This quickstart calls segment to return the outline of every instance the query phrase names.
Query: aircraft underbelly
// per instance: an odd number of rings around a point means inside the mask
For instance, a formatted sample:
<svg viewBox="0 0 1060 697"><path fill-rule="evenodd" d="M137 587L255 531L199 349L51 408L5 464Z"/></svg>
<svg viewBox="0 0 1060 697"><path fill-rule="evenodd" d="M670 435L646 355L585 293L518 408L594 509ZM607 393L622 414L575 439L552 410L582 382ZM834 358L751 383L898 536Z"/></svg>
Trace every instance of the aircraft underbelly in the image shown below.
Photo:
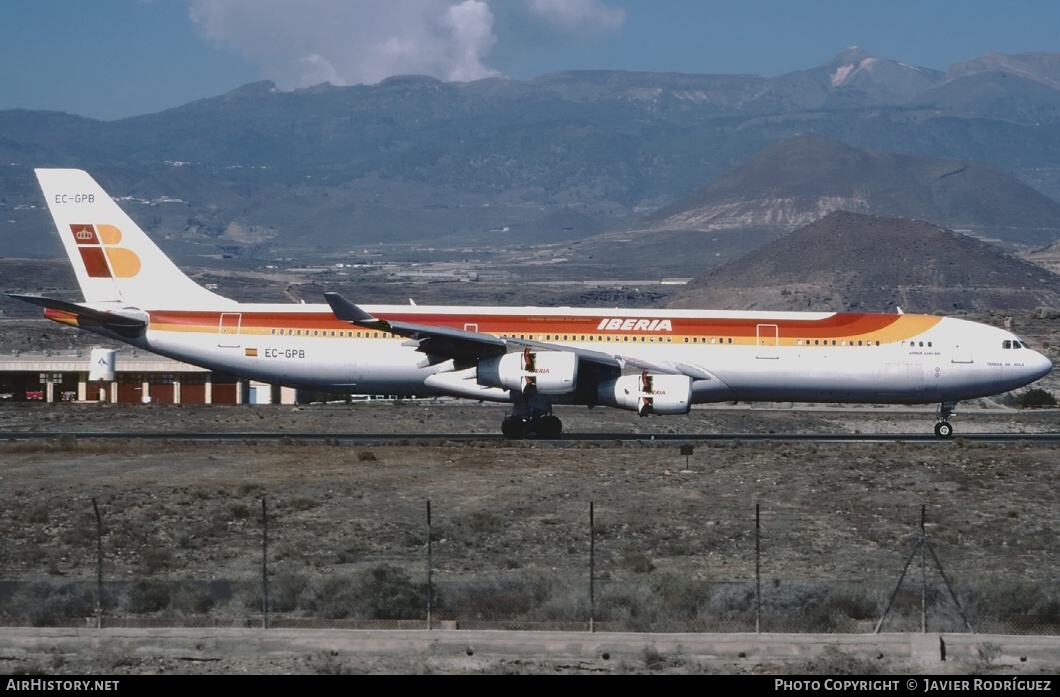
<svg viewBox="0 0 1060 697"><path fill-rule="evenodd" d="M790 401L841 401L879 403L895 402L910 403L933 400L925 386L925 367L923 362L895 357L888 359L877 354L877 360L869 360L869 356L851 356L849 352L860 350L848 348L833 355L810 356L799 352L780 352L776 360L748 360L714 368L719 377L734 391L737 400Z"/></svg>
<svg viewBox="0 0 1060 697"><path fill-rule="evenodd" d="M881 365L878 370L876 386L877 391L881 397L896 396L910 396L917 399L924 391L924 367L921 363L903 362L888 362Z"/></svg>
<svg viewBox="0 0 1060 697"><path fill-rule="evenodd" d="M371 340L338 342L314 338L293 339L257 338L242 336L229 342L228 346L219 346L215 334L205 334L198 340L190 341L185 335L175 339L164 332L149 332L147 349L164 355L168 355L209 369L236 374L271 383L367 394L426 394L422 380L434 370L417 367L423 355L394 341Z"/></svg>

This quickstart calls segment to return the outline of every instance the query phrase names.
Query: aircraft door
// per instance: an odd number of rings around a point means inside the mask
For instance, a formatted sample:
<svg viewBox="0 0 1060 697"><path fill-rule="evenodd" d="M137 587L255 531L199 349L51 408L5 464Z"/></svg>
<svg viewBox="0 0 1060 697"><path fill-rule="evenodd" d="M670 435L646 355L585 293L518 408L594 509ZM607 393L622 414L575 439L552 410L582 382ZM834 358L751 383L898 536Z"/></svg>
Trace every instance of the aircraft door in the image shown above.
<svg viewBox="0 0 1060 697"><path fill-rule="evenodd" d="M779 331L778 325L772 324L758 324L756 333L757 341L757 358L764 359L778 359Z"/></svg>
<svg viewBox="0 0 1060 697"><path fill-rule="evenodd" d="M218 346L223 347L239 347L241 343L239 335L241 322L241 313L221 313L219 323Z"/></svg>

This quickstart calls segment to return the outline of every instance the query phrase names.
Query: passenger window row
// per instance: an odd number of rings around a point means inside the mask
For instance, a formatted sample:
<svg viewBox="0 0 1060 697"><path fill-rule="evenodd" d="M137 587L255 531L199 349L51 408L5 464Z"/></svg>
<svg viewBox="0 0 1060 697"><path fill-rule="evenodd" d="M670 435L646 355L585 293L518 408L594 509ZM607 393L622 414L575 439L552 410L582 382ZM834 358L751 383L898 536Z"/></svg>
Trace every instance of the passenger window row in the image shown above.
<svg viewBox="0 0 1060 697"><path fill-rule="evenodd" d="M873 341L858 340L856 343L853 339L848 340L844 339L836 340L838 339L798 339L795 344L802 346L880 346L879 340Z"/></svg>
<svg viewBox="0 0 1060 697"><path fill-rule="evenodd" d="M275 329L270 330L272 335L289 336L313 336L347 338L391 338L395 336L387 332L371 331L359 331L313 330Z"/></svg>

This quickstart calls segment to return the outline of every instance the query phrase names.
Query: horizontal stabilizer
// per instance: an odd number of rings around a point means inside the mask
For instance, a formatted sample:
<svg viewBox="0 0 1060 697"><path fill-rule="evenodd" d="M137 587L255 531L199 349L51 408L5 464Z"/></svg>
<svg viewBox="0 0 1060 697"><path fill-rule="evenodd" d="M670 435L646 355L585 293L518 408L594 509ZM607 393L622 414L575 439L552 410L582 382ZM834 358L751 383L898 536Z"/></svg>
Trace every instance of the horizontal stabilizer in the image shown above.
<svg viewBox="0 0 1060 697"><path fill-rule="evenodd" d="M108 311L89 308L79 304L62 300L30 295L8 294L10 297L48 309L57 310L92 320L100 324L112 327L139 328L146 328L148 320L146 314L138 310L132 309Z"/></svg>
<svg viewBox="0 0 1060 697"><path fill-rule="evenodd" d="M49 311L63 313L76 319L76 324L83 328L91 326L101 326L125 337L130 338L141 335L146 330L149 319L146 313L134 308L127 308L109 311L91 308L72 302L39 296L14 294L8 294L10 297L45 308L47 317L64 323L62 318L49 315Z"/></svg>

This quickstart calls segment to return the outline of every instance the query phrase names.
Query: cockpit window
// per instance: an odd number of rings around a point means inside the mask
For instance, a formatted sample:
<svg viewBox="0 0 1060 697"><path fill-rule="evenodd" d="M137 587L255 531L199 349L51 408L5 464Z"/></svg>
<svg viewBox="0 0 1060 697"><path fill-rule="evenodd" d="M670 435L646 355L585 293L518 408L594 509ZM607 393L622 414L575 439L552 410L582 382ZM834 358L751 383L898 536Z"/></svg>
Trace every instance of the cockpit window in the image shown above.
<svg viewBox="0 0 1060 697"><path fill-rule="evenodd" d="M1003 349L1011 349L1012 347L1012 341L1008 340L1004 340L1003 343Z"/></svg>

